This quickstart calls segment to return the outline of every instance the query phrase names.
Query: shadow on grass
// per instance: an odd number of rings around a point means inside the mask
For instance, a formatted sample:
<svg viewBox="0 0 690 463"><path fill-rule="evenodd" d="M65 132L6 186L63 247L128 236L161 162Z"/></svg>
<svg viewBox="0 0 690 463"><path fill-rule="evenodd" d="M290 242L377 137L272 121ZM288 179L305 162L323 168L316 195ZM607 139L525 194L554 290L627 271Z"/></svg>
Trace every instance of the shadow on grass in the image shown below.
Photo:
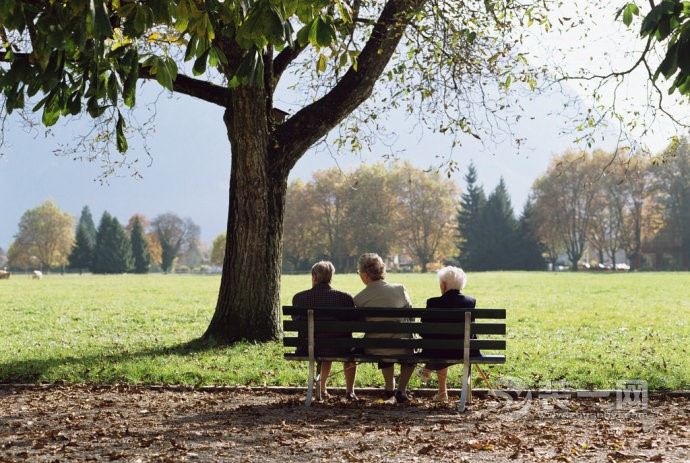
<svg viewBox="0 0 690 463"><path fill-rule="evenodd" d="M126 361L152 359L163 356L185 356L212 350L221 350L230 346L220 344L216 341L201 338L169 346L161 346L144 349L133 352L124 351L116 353L86 355L82 356L62 356L28 359L0 363L0 383L37 382L44 378L46 373L52 369L67 366L82 367L76 375L80 376L85 371L88 377L89 371L105 364L115 364Z"/></svg>

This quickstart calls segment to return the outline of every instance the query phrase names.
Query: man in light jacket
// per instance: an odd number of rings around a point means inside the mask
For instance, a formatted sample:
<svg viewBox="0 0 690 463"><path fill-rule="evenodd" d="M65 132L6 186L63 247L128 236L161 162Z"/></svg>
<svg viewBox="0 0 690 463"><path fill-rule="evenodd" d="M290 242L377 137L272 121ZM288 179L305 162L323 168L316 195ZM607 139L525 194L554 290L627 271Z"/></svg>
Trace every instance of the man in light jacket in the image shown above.
<svg viewBox="0 0 690 463"><path fill-rule="evenodd" d="M402 284L390 284L385 281L385 265L380 256L374 253L366 253L361 256L358 263L358 273L366 287L354 297L355 307L402 308L412 308L410 297ZM406 392L409 380L415 368L414 363L402 363L398 389L395 390L394 363L388 362L379 362L378 366L384 376L386 400L394 397L397 403L410 402ZM412 349L394 349L370 348L365 350L365 354L381 355L393 357L413 356ZM390 338L399 339L412 337L412 333L366 333L365 338ZM367 317L367 321L387 321L396 320L396 318L386 317ZM407 319L397 319L403 322Z"/></svg>

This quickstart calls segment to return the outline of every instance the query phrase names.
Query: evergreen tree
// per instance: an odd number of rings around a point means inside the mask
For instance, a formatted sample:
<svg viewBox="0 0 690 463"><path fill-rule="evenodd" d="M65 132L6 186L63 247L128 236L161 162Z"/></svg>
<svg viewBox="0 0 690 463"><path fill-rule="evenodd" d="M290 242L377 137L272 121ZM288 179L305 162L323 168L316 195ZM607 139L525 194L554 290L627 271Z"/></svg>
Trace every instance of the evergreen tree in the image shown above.
<svg viewBox="0 0 690 463"><path fill-rule="evenodd" d="M479 267L480 245L483 238L482 223L482 210L485 206L486 200L485 194L482 186L477 184L477 170L473 163L470 163L467 173L464 178L467 186L466 191L462 194L460 207L457 216L459 237L458 238L457 247L459 255L458 261L465 269L474 270Z"/></svg>
<svg viewBox="0 0 690 463"><path fill-rule="evenodd" d="M133 269L135 273L148 273L150 265L151 259L147 241L144 234L144 230L138 216L135 216L131 232L131 245L134 268Z"/></svg>
<svg viewBox="0 0 690 463"><path fill-rule="evenodd" d="M93 256L95 245L95 240L92 240L87 229L83 224L79 224L77 228L75 241L69 259L69 268L79 270L80 274L86 269L90 269L93 261Z"/></svg>
<svg viewBox="0 0 690 463"><path fill-rule="evenodd" d="M84 227L86 235L90 240L92 244L92 249L94 245L95 246L97 231L93 220L92 215L88 206L84 206L81 213L77 228Z"/></svg>
<svg viewBox="0 0 690 463"><path fill-rule="evenodd" d="M503 177L490 195L481 214L482 220L482 236L484 237L480 243L476 268L480 270L487 270L510 269L515 267L517 225L508 192Z"/></svg>
<svg viewBox="0 0 690 463"><path fill-rule="evenodd" d="M124 229L116 218L113 218L109 213L104 212L98 228L96 244L94 252L94 258L92 269L93 273L123 273L128 271L131 267L131 244Z"/></svg>
<svg viewBox="0 0 690 463"><path fill-rule="evenodd" d="M85 269L90 269L93 259L93 254L96 242L96 238L97 232L88 206L84 206L76 229L76 234L75 241L69 259L69 268L74 269L78 269L80 273Z"/></svg>
<svg viewBox="0 0 690 463"><path fill-rule="evenodd" d="M545 270L545 261L543 257L543 248L537 237L535 220L534 215L534 203L530 197L524 207L517 226L517 240L515 268L526 270Z"/></svg>

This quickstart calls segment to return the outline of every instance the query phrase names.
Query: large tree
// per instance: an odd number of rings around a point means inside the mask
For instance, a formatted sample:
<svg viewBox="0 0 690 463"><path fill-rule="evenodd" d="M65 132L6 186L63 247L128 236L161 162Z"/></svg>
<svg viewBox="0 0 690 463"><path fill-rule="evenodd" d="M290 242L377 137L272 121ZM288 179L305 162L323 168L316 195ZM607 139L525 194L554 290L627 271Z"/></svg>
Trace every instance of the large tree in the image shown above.
<svg viewBox="0 0 690 463"><path fill-rule="evenodd" d="M199 239L200 231L199 227L189 218L183 219L171 212L157 215L152 222L152 227L161 245L162 253L161 267L164 272L168 272L172 270L175 259L195 246Z"/></svg>
<svg viewBox="0 0 690 463"><path fill-rule="evenodd" d="M667 147L661 157L659 164L654 168L660 204L662 205L663 215L665 224L662 232L671 238L675 245L674 268L686 270L690 269L690 145L687 139L683 138Z"/></svg>
<svg viewBox="0 0 690 463"><path fill-rule="evenodd" d="M324 238L319 232L319 206L316 202L316 197L314 193L314 187L313 183L308 184L300 180L296 180L289 185L287 193L284 226L283 244L284 248L284 267L292 271L304 271L309 269L312 264L311 260L322 255ZM226 246L223 242L223 251ZM222 264L222 255L220 260Z"/></svg>
<svg viewBox="0 0 690 463"><path fill-rule="evenodd" d="M393 191L396 203L397 219L396 230L398 239L403 248L412 255L420 266L422 272L426 272L428 263L435 262L440 257L448 257L452 249L454 226L454 211L457 200L458 190L453 181L442 176L437 172L433 173L414 168L409 162L397 166L392 175Z"/></svg>
<svg viewBox="0 0 690 463"><path fill-rule="evenodd" d="M546 173L535 181L533 190L538 217L544 218L552 229L548 234L556 234L567 254L573 270L577 270L579 262L585 250L590 232L597 190L597 181L602 175L601 167L592 162L592 154L585 152L568 151L553 158Z"/></svg>
<svg viewBox="0 0 690 463"><path fill-rule="evenodd" d="M213 240L211 249L210 254L210 264L217 266L222 266L225 254L226 238L225 233L221 233Z"/></svg>
<svg viewBox="0 0 690 463"><path fill-rule="evenodd" d="M25 262L35 256L38 265L46 268L57 267L67 264L74 239L74 220L72 216L62 210L52 201L46 201L37 207L26 211L22 216L19 223L19 230L15 236L15 240L10 248L10 257L11 265L17 265L18 261Z"/></svg>
<svg viewBox="0 0 690 463"><path fill-rule="evenodd" d="M105 210L101 218L97 232L96 245L94 251L94 260L91 267L93 273L110 274L124 273L129 271L132 266L132 254L131 243L125 230L119 222L117 218L113 217Z"/></svg>
<svg viewBox="0 0 690 463"><path fill-rule="evenodd" d="M515 245L517 241L517 223L504 179L502 177L494 190L489 196L481 212L481 228L480 233L483 238L479 250L479 257L475 267L480 270L504 270L516 267L517 251Z"/></svg>
<svg viewBox="0 0 690 463"><path fill-rule="evenodd" d="M80 274L84 270L90 268L93 261L93 253L95 246L97 233L89 207L85 205L81 213L79 221L77 225L75 241L72 251L69 257L69 268L80 270Z"/></svg>
<svg viewBox="0 0 690 463"><path fill-rule="evenodd" d="M517 224L517 234L514 246L514 268L525 270L544 270L545 262L543 254L545 246L541 243L539 239L535 214L533 198L528 198Z"/></svg>
<svg viewBox="0 0 690 463"><path fill-rule="evenodd" d="M148 273L151 261L151 257L149 252L148 243L145 236L144 227L139 217L134 215L130 235L133 263L133 269L135 273Z"/></svg>
<svg viewBox="0 0 690 463"><path fill-rule="evenodd" d="M465 178L466 188L461 197L460 205L457 216L457 222L458 236L457 247L459 255L458 259L461 265L470 270L478 269L481 264L480 248L485 237L482 227L482 214L486 201L486 197L483 188L478 182L478 175L477 170L474 164L470 162Z"/></svg>
<svg viewBox="0 0 690 463"><path fill-rule="evenodd" d="M494 114L512 104L504 92L516 81L534 87L534 75L518 45L522 36L516 29L529 24L547 24L544 1L506 0L458 2L435 0L181 0L82 0L39 2L34 0L4 0L0 7L1 59L10 63L0 74L7 111L23 107L35 95L44 124L53 125L62 116L87 112L98 121L97 146L111 143L121 151L127 150L127 112L121 109L134 106L138 80L155 80L169 90L192 96L222 108L232 153L226 252L216 311L206 334L224 341L274 339L280 335L278 311L284 206L289 172L306 151L347 118L338 146L359 147L365 145L368 122L375 132L383 109L400 107L418 113L422 122L447 134L478 133L485 116L500 121ZM306 61L318 76L293 79L305 93L304 104L289 117L274 109L274 96L283 75L304 73ZM369 107L359 108L372 94L378 81L381 85ZM484 92L489 81L501 83L497 92ZM487 133L495 131L495 123L485 124Z"/></svg>

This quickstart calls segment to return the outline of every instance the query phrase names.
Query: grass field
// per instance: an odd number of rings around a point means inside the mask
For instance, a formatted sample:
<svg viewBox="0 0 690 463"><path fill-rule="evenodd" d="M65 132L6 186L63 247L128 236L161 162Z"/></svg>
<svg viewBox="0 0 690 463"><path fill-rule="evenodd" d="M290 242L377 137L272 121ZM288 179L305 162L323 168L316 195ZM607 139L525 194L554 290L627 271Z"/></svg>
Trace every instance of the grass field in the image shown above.
<svg viewBox="0 0 690 463"><path fill-rule="evenodd" d="M219 282L218 277L177 275L69 276L50 275L39 281L21 275L0 282L0 382L143 383L274 385L305 385L306 363L283 361L280 343L257 345L244 343L228 348L194 348L184 345L202 334L211 316ZM655 389L690 389L690 273L593 274L496 272L471 274L466 293L477 297L479 306L508 308L508 364L490 368L492 379L515 380L526 386L542 386L552 381L564 381L570 386L586 388L611 388L622 379L644 379ZM391 274L388 280L406 284L416 307L438 292L435 275ZM294 293L310 285L309 276L284 276L282 302L288 304ZM355 293L363 286L356 275L336 275L334 286ZM382 379L373 366L360 367L358 385L379 385ZM457 385L460 368L454 366L453 381ZM342 384L342 374L334 376L333 384Z"/></svg>

